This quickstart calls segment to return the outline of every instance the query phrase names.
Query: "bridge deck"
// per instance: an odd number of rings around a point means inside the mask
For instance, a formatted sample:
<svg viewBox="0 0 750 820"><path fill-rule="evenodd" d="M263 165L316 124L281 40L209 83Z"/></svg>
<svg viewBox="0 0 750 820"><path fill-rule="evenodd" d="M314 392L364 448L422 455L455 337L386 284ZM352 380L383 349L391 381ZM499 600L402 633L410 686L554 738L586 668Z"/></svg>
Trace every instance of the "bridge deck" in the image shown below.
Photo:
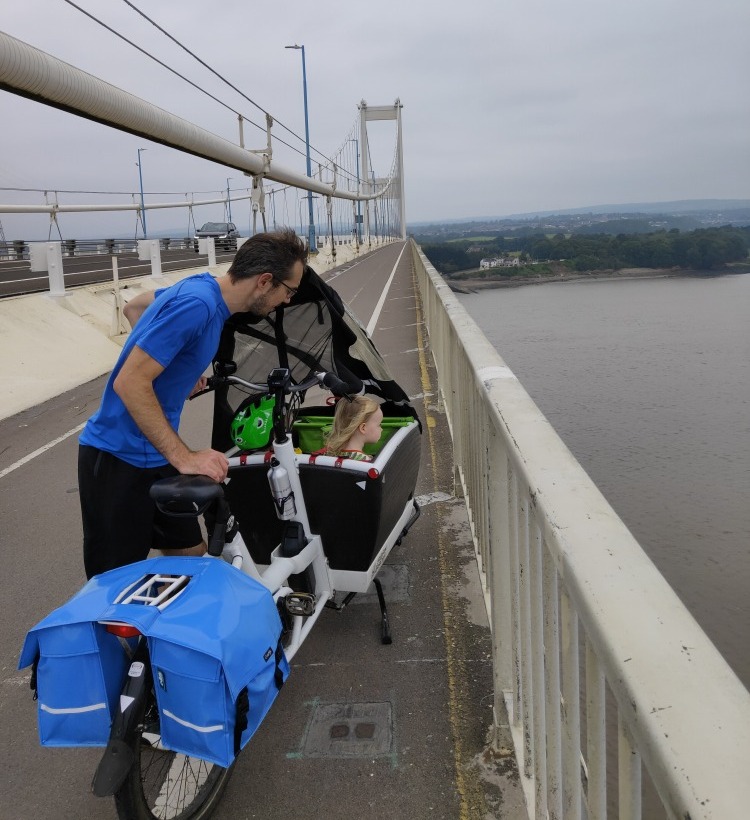
<svg viewBox="0 0 750 820"><path fill-rule="evenodd" d="M413 398L424 422L422 466L417 491L426 503L421 517L403 544L392 551L383 574L394 638L391 647L379 643L377 601L373 595L359 595L343 613L327 611L292 664L292 675L264 725L241 756L233 779L215 816L220 820L243 817L284 820L301 812L333 818L526 818L514 757L488 752L493 703L489 635L463 503L453 497L451 440L434 393L436 386L412 276L410 255L402 255L372 336L396 378ZM112 802L95 799L88 790L100 751L42 749L36 741L35 710L27 685L28 673L14 670L25 630L79 587L83 578L76 473L76 435L72 435L0 478L4 569L0 581L6 626L0 638L4 661L0 691L0 763L3 773L3 816L26 820L116 816ZM104 384L102 377L1 422L0 474L28 454L72 430L93 412ZM383 248L326 276L367 325L399 256L401 243ZM183 427L185 436L196 445L206 442L208 400L187 407ZM350 729L346 740L341 738L344 724Z"/></svg>

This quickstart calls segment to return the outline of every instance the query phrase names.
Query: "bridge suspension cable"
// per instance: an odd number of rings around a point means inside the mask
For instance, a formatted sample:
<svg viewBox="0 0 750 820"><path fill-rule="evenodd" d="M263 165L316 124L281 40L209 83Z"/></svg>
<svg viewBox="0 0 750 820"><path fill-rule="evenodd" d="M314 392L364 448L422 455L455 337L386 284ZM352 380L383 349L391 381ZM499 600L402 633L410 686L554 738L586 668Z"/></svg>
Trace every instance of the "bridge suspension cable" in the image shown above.
<svg viewBox="0 0 750 820"><path fill-rule="evenodd" d="M230 111L242 120L265 132L266 128L253 120L188 78L105 22L71 0L63 1L141 53L226 109ZM268 117L272 116L267 110L248 96L193 52L141 10L128 0L123 0L127 5L225 84ZM304 157L304 151L274 134L272 139ZM282 128L295 138L304 144L305 139L274 117L274 123ZM326 161L330 161L323 153L311 146L312 150Z"/></svg>
<svg viewBox="0 0 750 820"><path fill-rule="evenodd" d="M271 131L273 119L267 114L267 146L263 149L246 149L97 78L0 31L0 88L14 93L240 171L258 181L248 188L251 194L235 198L252 200L254 230L258 213L265 220L264 194L270 195L273 205L276 196L289 197L288 188L318 193L316 222L327 225L327 240L333 248L339 236L355 236L357 243L387 234L404 236L400 101L391 106L368 107L363 100L360 106L359 131L354 126L345 140L334 158L318 165L317 176L307 177L278 164L272 160ZM377 178L372 171L366 124L368 119L391 119L397 122L395 160L387 178ZM54 205L34 206L0 206L0 213L47 212L55 217L62 212L97 210L140 210L134 203L97 206L60 205L56 199ZM147 209L192 206L224 201L228 215L231 193L228 180L220 198L197 203L190 194L177 203L149 203ZM262 178L281 183L282 187L273 191L263 191ZM373 210L371 220L368 202L382 200ZM292 219L296 222L297 203L291 210ZM342 200L353 204L344 206Z"/></svg>

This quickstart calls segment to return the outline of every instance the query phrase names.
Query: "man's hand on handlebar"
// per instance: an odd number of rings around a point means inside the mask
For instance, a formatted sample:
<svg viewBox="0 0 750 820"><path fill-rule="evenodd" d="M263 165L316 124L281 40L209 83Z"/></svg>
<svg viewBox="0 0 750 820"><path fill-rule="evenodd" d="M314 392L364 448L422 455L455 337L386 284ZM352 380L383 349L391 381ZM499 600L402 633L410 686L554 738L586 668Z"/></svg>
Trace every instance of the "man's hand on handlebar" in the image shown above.
<svg viewBox="0 0 750 820"><path fill-rule="evenodd" d="M206 390L208 381L207 377L203 374L198 380L188 396L189 400L198 394Z"/></svg>
<svg viewBox="0 0 750 820"><path fill-rule="evenodd" d="M215 450L207 449L199 451L189 451L175 466L181 474L190 475L204 475L220 483L228 476L228 460L224 454Z"/></svg>

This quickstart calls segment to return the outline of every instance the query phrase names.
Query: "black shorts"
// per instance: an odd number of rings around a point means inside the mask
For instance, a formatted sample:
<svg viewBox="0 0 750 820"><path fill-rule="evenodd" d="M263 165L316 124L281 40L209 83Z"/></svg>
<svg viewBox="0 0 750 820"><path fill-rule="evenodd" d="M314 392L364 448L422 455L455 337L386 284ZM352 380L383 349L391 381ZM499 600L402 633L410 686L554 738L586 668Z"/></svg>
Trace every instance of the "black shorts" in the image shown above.
<svg viewBox="0 0 750 820"><path fill-rule="evenodd" d="M191 548L204 540L197 518L179 518L167 516L159 511L149 496L149 488L158 479L177 474L176 470L170 465L152 468L138 468L109 453L86 445L80 445L78 466L79 488L83 529L84 564L87 578L110 569L145 559L151 549L165 550Z"/></svg>

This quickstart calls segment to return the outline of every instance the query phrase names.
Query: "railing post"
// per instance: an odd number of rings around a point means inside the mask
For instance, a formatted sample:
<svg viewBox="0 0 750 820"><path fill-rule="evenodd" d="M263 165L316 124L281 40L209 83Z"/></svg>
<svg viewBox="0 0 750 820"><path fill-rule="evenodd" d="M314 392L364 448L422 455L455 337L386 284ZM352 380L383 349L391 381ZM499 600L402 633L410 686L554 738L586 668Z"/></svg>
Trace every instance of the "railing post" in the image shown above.
<svg viewBox="0 0 750 820"><path fill-rule="evenodd" d="M62 250L60 242L47 243L47 257L48 271L50 286L50 294L56 296L61 296L65 295L65 287L62 256Z"/></svg>
<svg viewBox="0 0 750 820"><path fill-rule="evenodd" d="M590 820L606 820L606 733L605 678L599 660L588 639L586 643L586 708L587 742L586 754L588 779L587 798Z"/></svg>
<svg viewBox="0 0 750 820"><path fill-rule="evenodd" d="M509 487L507 458L496 431L491 429L489 443L489 494L488 529L489 553L487 563L487 595L492 627L494 688L496 717L504 711L503 693L512 689L512 648L511 581L513 577L510 554Z"/></svg>
<svg viewBox="0 0 750 820"><path fill-rule="evenodd" d="M560 595L561 608L560 613L561 623L563 748L562 759L563 797L563 816L568 820L580 820L582 808L580 725L580 664L577 614L565 589L562 587Z"/></svg>
<svg viewBox="0 0 750 820"><path fill-rule="evenodd" d="M151 276L154 278L161 278L163 274L161 264L161 249L159 240L151 240L150 256L151 268Z"/></svg>
<svg viewBox="0 0 750 820"><path fill-rule="evenodd" d="M65 296L65 286L63 273L62 250L60 242L34 242L29 244L30 272L48 272L50 295Z"/></svg>
<svg viewBox="0 0 750 820"><path fill-rule="evenodd" d="M546 544L542 540L542 558L544 613L544 668L547 769L547 806L549 820L563 820L562 775L562 743L561 720L560 644L557 570Z"/></svg>
<svg viewBox="0 0 750 820"><path fill-rule="evenodd" d="M111 258L113 273L113 284L114 306L110 335L113 336L127 332L123 309L122 297L119 286L118 263L117 257L113 255Z"/></svg>
<svg viewBox="0 0 750 820"><path fill-rule="evenodd" d="M151 276L154 278L162 278L160 247L159 239L146 239L137 241L138 260L151 262Z"/></svg>
<svg viewBox="0 0 750 820"><path fill-rule="evenodd" d="M198 239L199 254L207 254L208 258L208 267L212 267L216 265L216 259L215 242L213 237L203 237Z"/></svg>
<svg viewBox="0 0 750 820"><path fill-rule="evenodd" d="M621 715L618 712L618 774L619 796L619 820L641 820L641 760L640 755L633 745L629 733Z"/></svg>

